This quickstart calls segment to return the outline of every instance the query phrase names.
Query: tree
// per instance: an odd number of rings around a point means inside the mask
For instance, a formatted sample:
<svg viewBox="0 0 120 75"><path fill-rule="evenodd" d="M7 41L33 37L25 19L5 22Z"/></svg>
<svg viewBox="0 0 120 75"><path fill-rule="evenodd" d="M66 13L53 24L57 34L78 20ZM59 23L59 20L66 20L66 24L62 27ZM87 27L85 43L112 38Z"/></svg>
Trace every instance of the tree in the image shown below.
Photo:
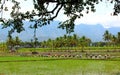
<svg viewBox="0 0 120 75"><path fill-rule="evenodd" d="M77 46L78 40L78 38L76 34L73 34L72 38L71 39L71 45L69 45L73 47Z"/></svg>
<svg viewBox="0 0 120 75"><path fill-rule="evenodd" d="M8 35L8 38L6 42L7 46L9 50L16 50L20 47L22 42L17 35L14 39L12 36Z"/></svg>
<svg viewBox="0 0 120 75"><path fill-rule="evenodd" d="M95 12L95 5L98 4L99 4L105 0L33 0L34 9L31 11L27 11L27 8L25 13L24 13L20 11L19 11L21 7L20 8L20 4L19 0L0 0L0 15L1 13L0 22L4 23L3 24L3 28L10 27L11 29L11 33L15 31L20 32L24 30L23 24L23 20L27 20L26 19L33 22L34 20L35 24L33 25L36 25L40 27L48 24L56 18L61 10L63 9L64 10L64 14L68 16L69 19L61 23L60 22L59 28L66 29L66 32L69 33L75 31L73 30L74 28L74 24L75 26L74 22L77 18L81 18L83 15L83 11L86 11L86 13L89 13L90 11ZM118 0L106 0L109 2L113 4L114 4L114 10L113 15L118 15L120 12L120 1ZM11 18L10 19L6 19L2 17L4 12L8 11L9 10L7 9L11 7L5 6L7 2L11 2L11 6L13 3L12 10L11 9L10 13ZM52 10L49 10L49 6L52 4L56 5L55 6ZM37 20L36 18L37 16Z"/></svg>
<svg viewBox="0 0 120 75"><path fill-rule="evenodd" d="M90 39L85 37L86 36L82 36L79 40L81 48L82 48L82 53L84 51L84 47L87 46L89 46L91 42L91 40Z"/></svg>
<svg viewBox="0 0 120 75"><path fill-rule="evenodd" d="M0 42L0 52L5 52L7 49L6 43L4 42Z"/></svg>
<svg viewBox="0 0 120 75"><path fill-rule="evenodd" d="M51 39L49 38L47 42L48 43L48 47L51 48L52 48L52 44L53 44Z"/></svg>
<svg viewBox="0 0 120 75"><path fill-rule="evenodd" d="M112 37L111 32L110 34L108 30L106 30L103 36L104 38L103 39L105 40L107 48L110 48L107 46L110 46L110 42ZM109 50L110 49L106 50L109 51Z"/></svg>
<svg viewBox="0 0 120 75"><path fill-rule="evenodd" d="M8 38L6 42L7 46L9 50L13 50L14 44L15 46L15 42L12 37L12 36L8 34Z"/></svg>
<svg viewBox="0 0 120 75"><path fill-rule="evenodd" d="M117 42L117 37L114 35L112 35L111 39L113 46L115 46Z"/></svg>
<svg viewBox="0 0 120 75"><path fill-rule="evenodd" d="M29 40L32 42L30 43L32 48L33 47L35 46L35 43L33 39Z"/></svg>
<svg viewBox="0 0 120 75"><path fill-rule="evenodd" d="M46 49L47 45L46 43L48 42L44 41L41 43L41 45L44 49L45 47Z"/></svg>
<svg viewBox="0 0 120 75"><path fill-rule="evenodd" d="M114 48L115 49L116 49L117 41L118 43L118 38L114 35L112 35L111 38L111 42Z"/></svg>
<svg viewBox="0 0 120 75"><path fill-rule="evenodd" d="M107 47L109 45L111 38L111 33L108 32L110 31L106 30L103 36L103 38L107 43Z"/></svg>
<svg viewBox="0 0 120 75"><path fill-rule="evenodd" d="M118 32L117 37L117 43L120 44L120 32Z"/></svg>
<svg viewBox="0 0 120 75"><path fill-rule="evenodd" d="M20 45L22 42L17 35L15 38L15 45Z"/></svg>

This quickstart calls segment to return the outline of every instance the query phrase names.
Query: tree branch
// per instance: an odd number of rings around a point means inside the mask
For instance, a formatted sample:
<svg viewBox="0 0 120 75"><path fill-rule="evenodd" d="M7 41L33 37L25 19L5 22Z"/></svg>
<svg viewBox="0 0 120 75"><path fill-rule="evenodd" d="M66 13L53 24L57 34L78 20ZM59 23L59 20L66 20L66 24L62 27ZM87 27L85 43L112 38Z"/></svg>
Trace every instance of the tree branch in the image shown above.
<svg viewBox="0 0 120 75"><path fill-rule="evenodd" d="M3 10L5 2L5 0L4 0L2 4L1 5L0 9L2 9L0 11L1 15L1 19L3 15Z"/></svg>
<svg viewBox="0 0 120 75"><path fill-rule="evenodd" d="M62 4L57 11L55 16L52 17L47 20L52 20L57 17L60 10L62 9L63 5L64 4Z"/></svg>
<svg viewBox="0 0 120 75"><path fill-rule="evenodd" d="M51 11L54 15L54 11L58 8L59 4L56 4L56 7Z"/></svg>

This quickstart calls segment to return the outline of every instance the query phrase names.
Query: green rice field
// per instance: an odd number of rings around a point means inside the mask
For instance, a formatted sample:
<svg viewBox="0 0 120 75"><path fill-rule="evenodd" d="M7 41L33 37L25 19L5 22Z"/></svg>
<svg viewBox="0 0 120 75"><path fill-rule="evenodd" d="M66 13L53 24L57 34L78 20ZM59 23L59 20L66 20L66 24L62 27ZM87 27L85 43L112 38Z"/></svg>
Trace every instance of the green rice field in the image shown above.
<svg viewBox="0 0 120 75"><path fill-rule="evenodd" d="M46 57L19 57L15 56L13 57L0 57L0 75L120 75L120 59L98 60L93 60L89 59L91 60L69 59L62 59Z"/></svg>

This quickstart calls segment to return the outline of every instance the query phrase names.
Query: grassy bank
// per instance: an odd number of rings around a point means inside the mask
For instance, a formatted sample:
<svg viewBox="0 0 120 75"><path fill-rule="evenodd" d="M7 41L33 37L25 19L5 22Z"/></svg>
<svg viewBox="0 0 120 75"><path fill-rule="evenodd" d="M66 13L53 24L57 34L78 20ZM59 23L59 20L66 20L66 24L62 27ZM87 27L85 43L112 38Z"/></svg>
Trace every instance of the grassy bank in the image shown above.
<svg viewBox="0 0 120 75"><path fill-rule="evenodd" d="M21 48L17 51L22 52L27 52L36 51L40 52L51 51L59 51L72 50L76 50L81 51L81 47L62 47L60 48ZM120 47L85 47L84 50L87 51L85 50L89 51L87 50L92 51L99 51L112 50L120 50Z"/></svg>

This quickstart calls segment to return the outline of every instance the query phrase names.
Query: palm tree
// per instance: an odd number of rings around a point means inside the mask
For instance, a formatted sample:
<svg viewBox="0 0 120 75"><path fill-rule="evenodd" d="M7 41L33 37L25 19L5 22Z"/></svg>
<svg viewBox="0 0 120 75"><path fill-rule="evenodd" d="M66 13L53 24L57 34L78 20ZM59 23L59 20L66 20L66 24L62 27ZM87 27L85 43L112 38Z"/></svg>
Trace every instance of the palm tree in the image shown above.
<svg viewBox="0 0 120 75"><path fill-rule="evenodd" d="M15 38L15 49L18 50L16 49L20 48L22 42L17 35Z"/></svg>
<svg viewBox="0 0 120 75"><path fill-rule="evenodd" d="M46 41L43 41L41 45L43 48L46 48L47 46L46 42L47 43Z"/></svg>
<svg viewBox="0 0 120 75"><path fill-rule="evenodd" d="M116 46L115 48L117 41L117 37L114 35L112 35L111 40L112 43L114 48L116 49Z"/></svg>
<svg viewBox="0 0 120 75"><path fill-rule="evenodd" d="M53 51L53 43L51 39L49 38L47 42L48 43L48 47L52 49Z"/></svg>
<svg viewBox="0 0 120 75"><path fill-rule="evenodd" d="M15 41L16 45L20 45L21 43L21 41L17 35L15 38Z"/></svg>
<svg viewBox="0 0 120 75"><path fill-rule="evenodd" d="M67 48L68 44L68 36L65 34L63 37L63 48Z"/></svg>
<svg viewBox="0 0 120 75"><path fill-rule="evenodd" d="M73 34L74 46L77 46L78 38L76 34Z"/></svg>
<svg viewBox="0 0 120 75"><path fill-rule="evenodd" d="M67 35L63 35L65 36L62 38L66 39L67 37Z"/></svg>
<svg viewBox="0 0 120 75"><path fill-rule="evenodd" d="M86 38L87 37L83 36L81 37L79 43L80 41L80 45L83 53L84 49L84 48L86 41L85 42Z"/></svg>
<svg viewBox="0 0 120 75"><path fill-rule="evenodd" d="M108 47L111 39L111 35L108 30L106 30L103 36L105 38L103 38L107 43L107 45Z"/></svg>
<svg viewBox="0 0 120 75"><path fill-rule="evenodd" d="M15 43L14 40L10 34L8 34L8 38L6 42L7 46L9 50L13 50L14 44Z"/></svg>
<svg viewBox="0 0 120 75"><path fill-rule="evenodd" d="M38 27L38 24L36 22L33 26L31 25L30 24L30 28L34 29L34 36L33 34L34 42L34 47L35 49L33 50L36 50L37 43L37 39L38 40L36 36L36 32Z"/></svg>
<svg viewBox="0 0 120 75"><path fill-rule="evenodd" d="M60 47L60 38L58 36L55 40L55 47Z"/></svg>
<svg viewBox="0 0 120 75"><path fill-rule="evenodd" d="M91 40L92 39L87 38L84 36L82 36L79 41L80 43L81 49L82 47L82 52L84 52L84 47L86 46L90 46Z"/></svg>
<svg viewBox="0 0 120 75"><path fill-rule="evenodd" d="M115 46L117 41L117 37L114 35L112 35L111 40L113 44L113 46Z"/></svg>
<svg viewBox="0 0 120 75"><path fill-rule="evenodd" d="M120 40L120 32L118 32L117 37L117 43L119 46Z"/></svg>
<svg viewBox="0 0 120 75"><path fill-rule="evenodd" d="M32 38L30 41L31 48L32 47L34 47L34 42Z"/></svg>
<svg viewBox="0 0 120 75"><path fill-rule="evenodd" d="M53 51L55 47L54 40L52 40L52 51Z"/></svg>

